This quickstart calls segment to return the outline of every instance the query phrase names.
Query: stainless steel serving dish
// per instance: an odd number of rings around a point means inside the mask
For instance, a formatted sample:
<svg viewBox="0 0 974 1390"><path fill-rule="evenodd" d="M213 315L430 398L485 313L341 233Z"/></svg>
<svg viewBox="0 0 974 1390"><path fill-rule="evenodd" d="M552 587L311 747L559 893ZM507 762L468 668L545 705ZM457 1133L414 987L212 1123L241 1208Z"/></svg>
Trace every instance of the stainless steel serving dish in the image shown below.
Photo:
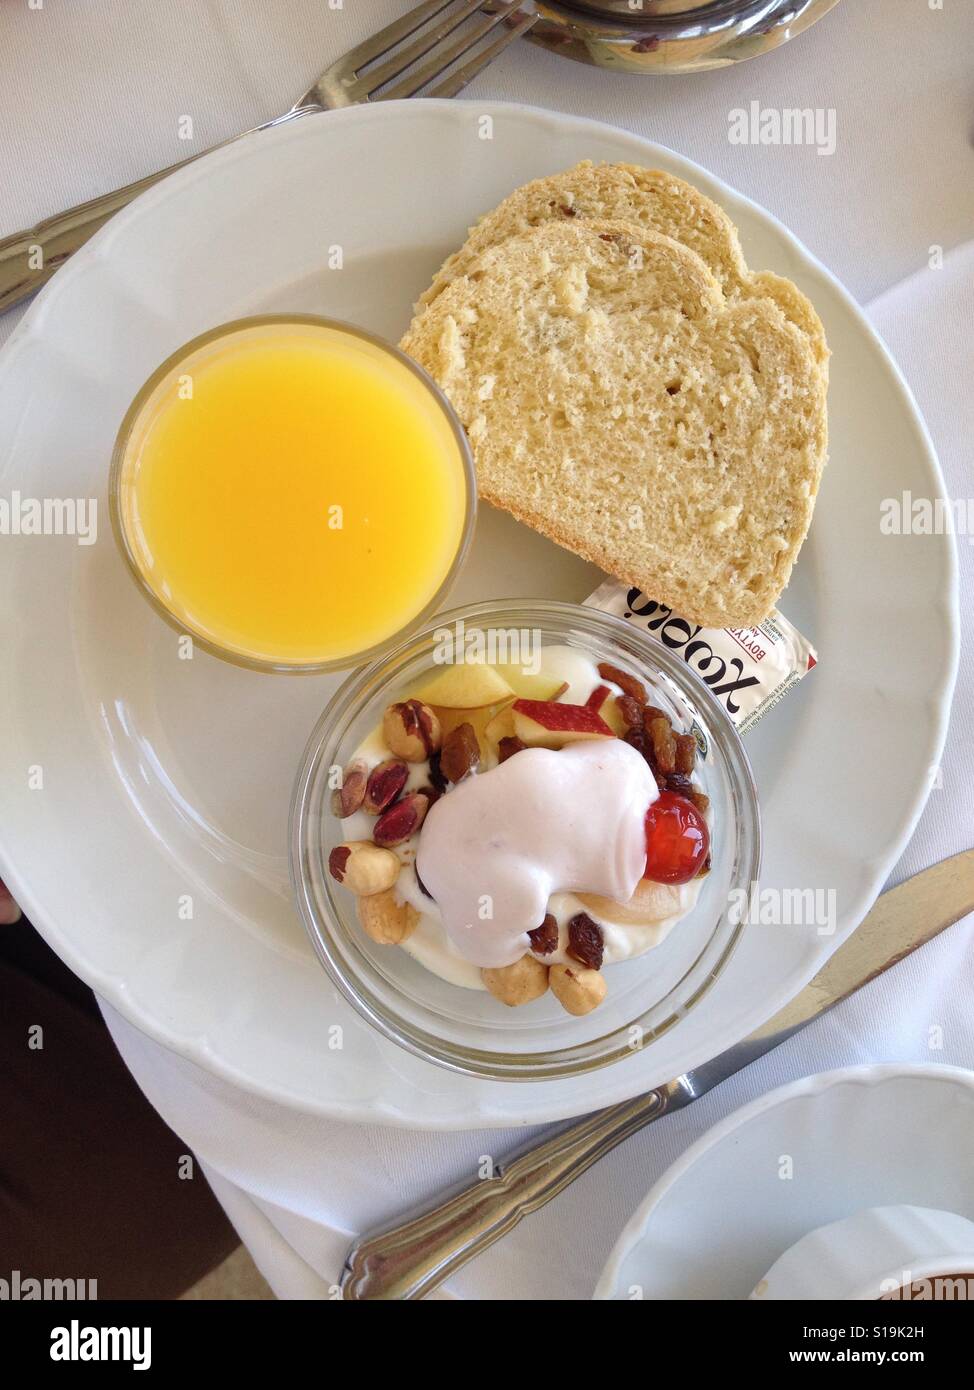
<svg viewBox="0 0 974 1390"><path fill-rule="evenodd" d="M572 59L605 68L644 73L683 73L711 69L770 51L808 28L836 5L839 0L533 0L539 20L526 36L530 41Z"/></svg>

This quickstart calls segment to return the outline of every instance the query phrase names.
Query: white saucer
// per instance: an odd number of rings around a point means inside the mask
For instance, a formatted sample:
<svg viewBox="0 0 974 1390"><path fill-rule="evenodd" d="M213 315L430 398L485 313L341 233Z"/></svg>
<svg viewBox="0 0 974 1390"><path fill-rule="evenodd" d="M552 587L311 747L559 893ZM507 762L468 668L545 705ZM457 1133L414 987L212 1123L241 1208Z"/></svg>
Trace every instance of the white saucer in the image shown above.
<svg viewBox="0 0 974 1390"><path fill-rule="evenodd" d="M974 1219L974 1073L945 1065L883 1065L848 1068L805 1078L770 1093L730 1115L689 1148L660 1178L621 1234L597 1285L596 1300L745 1299L784 1251L810 1231L865 1208L904 1204L939 1209Z"/></svg>

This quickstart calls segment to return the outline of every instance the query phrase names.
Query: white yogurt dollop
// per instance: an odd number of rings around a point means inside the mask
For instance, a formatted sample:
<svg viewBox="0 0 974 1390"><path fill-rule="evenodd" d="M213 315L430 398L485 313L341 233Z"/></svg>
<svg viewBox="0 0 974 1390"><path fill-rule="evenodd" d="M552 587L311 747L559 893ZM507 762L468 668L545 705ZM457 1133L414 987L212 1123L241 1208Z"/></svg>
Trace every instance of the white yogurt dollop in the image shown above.
<svg viewBox="0 0 974 1390"><path fill-rule="evenodd" d="M422 829L416 864L422 881L437 904L446 933L460 957L478 967L495 968L511 965L531 948L526 933L542 924L552 893L591 892L623 903L631 898L645 868L645 814L659 794L652 773L642 756L624 740L582 740L557 751L540 748L526 749L490 771L469 777L432 806Z"/></svg>

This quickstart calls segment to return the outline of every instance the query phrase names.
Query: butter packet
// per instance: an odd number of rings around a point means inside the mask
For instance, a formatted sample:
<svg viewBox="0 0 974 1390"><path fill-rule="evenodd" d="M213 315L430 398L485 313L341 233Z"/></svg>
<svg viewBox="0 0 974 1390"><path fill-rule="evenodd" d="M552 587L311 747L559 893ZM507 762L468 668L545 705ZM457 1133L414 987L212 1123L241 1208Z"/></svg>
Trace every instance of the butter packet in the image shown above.
<svg viewBox="0 0 974 1390"><path fill-rule="evenodd" d="M610 578L585 600L585 605L614 614L641 627L672 651L678 652L722 704L742 736L817 664L817 654L807 639L776 609L756 628L706 629L673 613L670 608L646 597L641 591Z"/></svg>

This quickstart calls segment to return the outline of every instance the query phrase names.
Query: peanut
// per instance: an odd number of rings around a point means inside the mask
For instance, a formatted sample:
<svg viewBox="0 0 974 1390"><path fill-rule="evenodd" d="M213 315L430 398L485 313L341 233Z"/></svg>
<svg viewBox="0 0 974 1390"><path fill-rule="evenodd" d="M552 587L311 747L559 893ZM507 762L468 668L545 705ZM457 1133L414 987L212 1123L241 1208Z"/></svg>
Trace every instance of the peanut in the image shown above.
<svg viewBox="0 0 974 1390"><path fill-rule="evenodd" d="M561 964L550 966L549 979L551 990L567 1012L575 1016L582 1016L593 1010L604 1000L607 990L605 979L599 971Z"/></svg>
<svg viewBox="0 0 974 1390"><path fill-rule="evenodd" d="M363 897L385 892L395 883L400 867L400 859L390 850L381 848L369 841L353 841L336 846L329 855L329 871L336 880L358 896Z"/></svg>
<svg viewBox="0 0 974 1390"><path fill-rule="evenodd" d="M408 903L398 901L391 890L358 899L357 908L359 920L363 929L372 940L383 945L399 945L410 936L418 923L420 914Z"/></svg>
<svg viewBox="0 0 974 1390"><path fill-rule="evenodd" d="M500 968L485 968L480 971L486 987L491 994L509 1007L518 1007L542 996L548 988L548 968L528 953L511 965Z"/></svg>

